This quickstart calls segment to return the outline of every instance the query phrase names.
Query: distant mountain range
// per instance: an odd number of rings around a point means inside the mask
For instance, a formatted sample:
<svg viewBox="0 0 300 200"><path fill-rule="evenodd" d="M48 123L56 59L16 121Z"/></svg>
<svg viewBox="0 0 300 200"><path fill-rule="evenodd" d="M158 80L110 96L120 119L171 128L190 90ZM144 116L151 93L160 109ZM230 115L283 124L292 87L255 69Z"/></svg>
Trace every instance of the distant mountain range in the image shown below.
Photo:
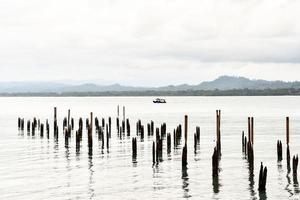
<svg viewBox="0 0 300 200"><path fill-rule="evenodd" d="M212 81L206 81L201 83L197 85L190 85L186 84L178 85L172 85L161 87L141 87L123 86L118 84L108 85L99 85L91 83L87 84L77 84L79 85L50 82L0 82L0 93L50 93L87 92L124 92L126 91L131 92L138 91L136 92L145 91L187 91L210 90L222 90L245 89L255 90L274 89L283 89L287 88L294 89L300 89L300 81L290 82L278 81L252 80L244 77L226 76L222 76Z"/></svg>

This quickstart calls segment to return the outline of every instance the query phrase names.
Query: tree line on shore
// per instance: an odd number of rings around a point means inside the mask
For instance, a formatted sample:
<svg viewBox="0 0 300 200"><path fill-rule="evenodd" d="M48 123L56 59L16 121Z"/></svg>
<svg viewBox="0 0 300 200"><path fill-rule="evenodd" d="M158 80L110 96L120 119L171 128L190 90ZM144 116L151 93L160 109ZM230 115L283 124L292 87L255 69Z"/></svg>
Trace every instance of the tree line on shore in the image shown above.
<svg viewBox="0 0 300 200"><path fill-rule="evenodd" d="M296 96L300 95L300 89L290 88L285 88L281 89L241 89L221 90L215 89L217 90L190 90L168 91L157 91L153 90L137 91L115 91L93 92L64 92L60 93L50 92L29 92L7 93L0 93L0 96L4 97L25 96L23 97L30 96L35 96L46 97L55 96L59 97L78 96L78 97L83 96Z"/></svg>

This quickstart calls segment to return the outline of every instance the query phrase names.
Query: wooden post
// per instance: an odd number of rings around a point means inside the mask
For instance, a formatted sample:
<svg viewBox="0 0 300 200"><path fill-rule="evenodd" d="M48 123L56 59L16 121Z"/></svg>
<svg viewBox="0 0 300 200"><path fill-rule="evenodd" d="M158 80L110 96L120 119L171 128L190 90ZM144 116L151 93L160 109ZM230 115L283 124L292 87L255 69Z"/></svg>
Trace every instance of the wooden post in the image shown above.
<svg viewBox="0 0 300 200"><path fill-rule="evenodd" d="M278 140L277 143L277 157L279 162L282 161L282 144L280 140Z"/></svg>
<svg viewBox="0 0 300 200"><path fill-rule="evenodd" d="M70 125L70 109L68 109L68 119L67 124L69 128Z"/></svg>
<svg viewBox="0 0 300 200"><path fill-rule="evenodd" d="M220 158L221 155L221 133L220 129L221 123L221 110L216 110L216 132L217 138L216 143L217 151Z"/></svg>
<svg viewBox="0 0 300 200"><path fill-rule="evenodd" d="M187 145L187 141L188 137L187 139L188 135L188 117L186 114L184 120L185 118L185 145Z"/></svg>
<svg viewBox="0 0 300 200"><path fill-rule="evenodd" d="M286 117L286 144L289 145L289 117Z"/></svg>
<svg viewBox="0 0 300 200"><path fill-rule="evenodd" d="M242 131L242 152L244 152L244 145L245 147L244 141L245 143L244 136L245 138L244 134L244 131Z"/></svg>
<svg viewBox="0 0 300 200"><path fill-rule="evenodd" d="M254 119L255 118L251 117L251 139L252 147L254 144Z"/></svg>
<svg viewBox="0 0 300 200"><path fill-rule="evenodd" d="M252 118L248 117L248 140L251 141L251 119Z"/></svg>
<svg viewBox="0 0 300 200"><path fill-rule="evenodd" d="M182 155L182 168L186 169L184 168L186 168L188 163L187 162L187 144L185 144L184 148L183 146Z"/></svg>
<svg viewBox="0 0 300 200"><path fill-rule="evenodd" d="M58 138L58 134L57 121L57 109L58 108L54 107L54 134L56 138Z"/></svg>
<svg viewBox="0 0 300 200"><path fill-rule="evenodd" d="M107 123L106 126L106 137L107 147L107 151L109 148L109 131Z"/></svg>
<svg viewBox="0 0 300 200"><path fill-rule="evenodd" d="M260 171L259 176L259 189L258 187L259 192L264 192L266 189L267 171L267 167L263 168L263 164L261 163Z"/></svg>
<svg viewBox="0 0 300 200"><path fill-rule="evenodd" d="M214 177L218 177L218 173L219 159L218 159L219 157L218 152L216 147L215 146L214 151L212 158L212 176Z"/></svg>
<svg viewBox="0 0 300 200"><path fill-rule="evenodd" d="M93 112L91 112L90 115L90 127L91 131L90 129L92 135L93 125Z"/></svg>
<svg viewBox="0 0 300 200"><path fill-rule="evenodd" d="M170 154L171 152L171 135L169 132L167 135L167 153Z"/></svg>
<svg viewBox="0 0 300 200"><path fill-rule="evenodd" d="M136 138L132 138L132 157L135 158L136 158L137 154L137 142Z"/></svg>
<svg viewBox="0 0 300 200"><path fill-rule="evenodd" d="M152 151L152 155L153 165L155 162L155 143L153 140Z"/></svg>
<svg viewBox="0 0 300 200"><path fill-rule="evenodd" d="M298 162L298 154L297 156L293 156L293 175L296 176L297 176L297 172Z"/></svg>

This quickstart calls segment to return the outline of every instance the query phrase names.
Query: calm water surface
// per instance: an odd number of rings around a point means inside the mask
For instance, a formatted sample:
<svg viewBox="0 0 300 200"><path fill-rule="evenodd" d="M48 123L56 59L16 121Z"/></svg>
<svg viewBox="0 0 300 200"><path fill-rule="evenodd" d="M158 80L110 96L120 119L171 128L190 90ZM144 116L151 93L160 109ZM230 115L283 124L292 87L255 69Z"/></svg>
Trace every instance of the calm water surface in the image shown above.
<svg viewBox="0 0 300 200"><path fill-rule="evenodd" d="M285 141L285 117L290 116L291 139L290 146L292 156L300 152L300 97L166 97L168 104L152 104L153 97L78 97L58 98L17 97L0 99L0 199L176 199L287 199L299 199L299 186L294 183L292 175L287 173L284 144L284 160L277 164L276 143L278 139ZM131 138L119 139L115 129L115 118L117 114L117 105L126 106L126 117L130 118L132 135L135 135L135 123L140 118L144 125L152 119L157 127L163 122L167 122L167 132L171 132L179 123L183 123L185 113L189 116L188 169L183 171L181 167L181 146L177 149L172 149L172 153L168 156L166 152L166 141L164 141L163 162L156 166L152 166L152 144L153 138L145 136L145 140L141 142L138 137L138 149L137 162L133 164L131 154ZM61 127L63 118L67 115L67 109L71 109L71 116L75 118L76 130L79 117L88 118L91 111L99 118L112 116L112 137L109 150L101 148L101 144L94 135L93 157L88 156L86 133L84 133L80 154L76 154L74 132L69 148L65 148ZM254 140L255 168L253 178L249 177L248 164L242 153L241 140L241 132L247 129L247 116L253 116L255 120ZM211 174L211 158L215 141L215 109L222 109L222 158L220 162L220 172L218 181L213 182ZM50 128L50 139L30 136L26 133L20 133L17 128L17 117L31 119L35 116L44 122L49 118ZM265 196L261 196L257 190L258 177L260 162L264 162L268 168L267 189ZM53 106L57 106L60 131L58 143L53 140ZM201 138L200 147L195 155L193 148L193 135L196 126L201 126Z"/></svg>

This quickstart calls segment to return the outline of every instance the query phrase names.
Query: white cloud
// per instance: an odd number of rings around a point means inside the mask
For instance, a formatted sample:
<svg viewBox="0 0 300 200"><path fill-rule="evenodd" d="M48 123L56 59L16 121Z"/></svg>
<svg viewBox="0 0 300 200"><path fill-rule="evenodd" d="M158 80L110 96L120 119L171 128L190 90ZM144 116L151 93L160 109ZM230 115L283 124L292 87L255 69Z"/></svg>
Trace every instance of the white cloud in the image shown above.
<svg viewBox="0 0 300 200"><path fill-rule="evenodd" d="M203 80L211 79L223 74L229 74L242 75L254 78L259 78L293 80L298 78L294 75L300 72L300 26L297 20L300 16L300 1L294 0L194 0L155 0L151 1L137 0L87 0L29 0L25 1L17 0L2 0L0 6L0 80L20 80L97 79L112 83L117 82L125 84L154 85L181 83L197 83Z"/></svg>

